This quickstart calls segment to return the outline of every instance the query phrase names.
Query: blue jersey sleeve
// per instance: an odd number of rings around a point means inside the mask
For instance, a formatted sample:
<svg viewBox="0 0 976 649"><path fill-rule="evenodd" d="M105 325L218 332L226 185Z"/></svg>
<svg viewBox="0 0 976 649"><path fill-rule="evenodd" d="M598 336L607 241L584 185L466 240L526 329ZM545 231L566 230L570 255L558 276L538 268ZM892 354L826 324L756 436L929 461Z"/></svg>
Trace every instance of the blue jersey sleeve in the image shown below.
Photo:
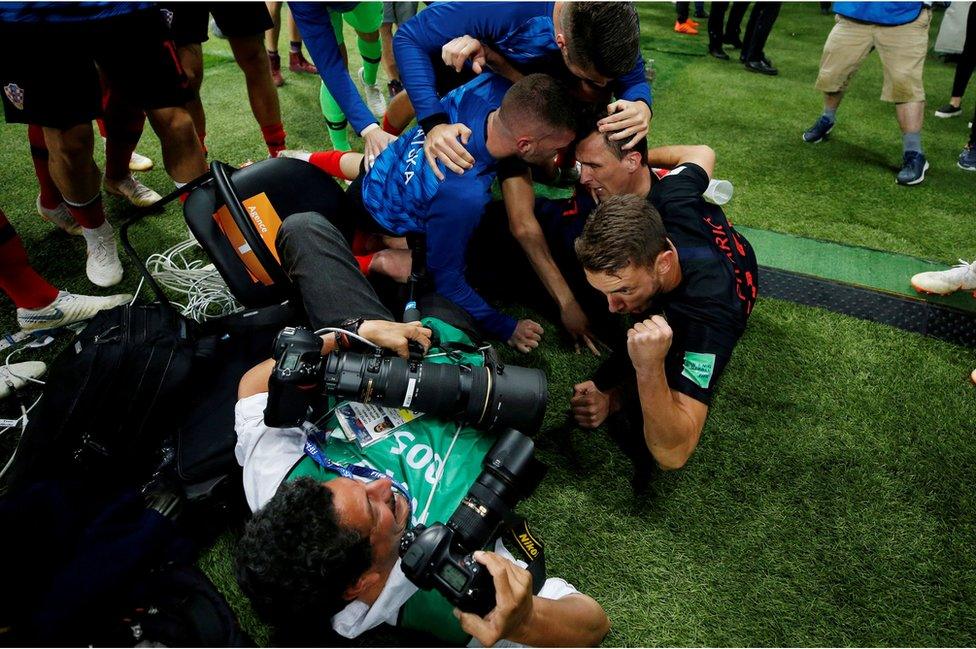
<svg viewBox="0 0 976 649"><path fill-rule="evenodd" d="M418 122L427 133L436 125L448 122L448 116L443 110L437 93L434 61L439 62L442 47L455 38L468 34L488 44L494 43L524 21L539 13L540 9L535 3L446 2L432 4L398 28L394 40L394 53L407 92L415 111Z"/></svg>
<svg viewBox="0 0 976 649"><path fill-rule="evenodd" d="M434 281L436 291L468 312L488 334L502 341L510 340L518 321L492 308L468 283L465 276L465 263L467 247L488 198L486 193L476 197L474 189L481 190L482 185L457 182L463 178L449 174L431 203L426 224L427 269Z"/></svg>
<svg viewBox="0 0 976 649"><path fill-rule="evenodd" d="M306 47L316 66L323 81L357 134L376 120L365 104L349 74L348 70L342 58L332 25L328 8L321 3L309 2L289 2L289 8L297 24Z"/></svg>
<svg viewBox="0 0 976 649"><path fill-rule="evenodd" d="M614 84L614 94L617 98L632 101L645 101L649 107L652 106L652 95L650 86L647 81L646 77L645 64L642 56L638 54L634 67L628 72L616 80Z"/></svg>

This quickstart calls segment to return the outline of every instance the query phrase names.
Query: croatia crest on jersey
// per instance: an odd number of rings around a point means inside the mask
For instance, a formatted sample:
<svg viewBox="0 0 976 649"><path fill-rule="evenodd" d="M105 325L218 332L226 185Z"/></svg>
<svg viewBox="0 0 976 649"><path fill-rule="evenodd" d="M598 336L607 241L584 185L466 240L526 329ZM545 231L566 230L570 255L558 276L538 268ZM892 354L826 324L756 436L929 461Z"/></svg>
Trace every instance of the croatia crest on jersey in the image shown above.
<svg viewBox="0 0 976 649"><path fill-rule="evenodd" d="M19 110L24 110L24 90L14 83L11 83L4 86L4 91L5 95L12 105Z"/></svg>

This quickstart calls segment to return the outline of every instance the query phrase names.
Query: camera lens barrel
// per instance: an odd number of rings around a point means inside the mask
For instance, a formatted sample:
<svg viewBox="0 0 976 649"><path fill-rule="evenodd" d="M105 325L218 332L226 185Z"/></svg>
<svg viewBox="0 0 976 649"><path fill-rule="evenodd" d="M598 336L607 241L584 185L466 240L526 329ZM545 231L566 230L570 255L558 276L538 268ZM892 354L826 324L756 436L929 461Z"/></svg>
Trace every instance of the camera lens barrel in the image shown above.
<svg viewBox="0 0 976 649"><path fill-rule="evenodd" d="M339 397L366 403L372 402L391 407L403 407L440 416L459 417L469 424L483 428L508 427L534 432L541 426L548 394L545 376L540 370L511 366L495 371L492 367L468 366L416 361L394 357L348 353L330 354L325 360L325 391Z"/></svg>

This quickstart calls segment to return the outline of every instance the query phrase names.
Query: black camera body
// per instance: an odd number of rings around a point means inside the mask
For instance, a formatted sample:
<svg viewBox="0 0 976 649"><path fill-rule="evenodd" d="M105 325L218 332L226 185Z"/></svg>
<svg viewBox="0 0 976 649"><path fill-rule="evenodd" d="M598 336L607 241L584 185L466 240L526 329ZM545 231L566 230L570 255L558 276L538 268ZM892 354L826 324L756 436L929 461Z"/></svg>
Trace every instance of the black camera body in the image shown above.
<svg viewBox="0 0 976 649"><path fill-rule="evenodd" d="M510 429L502 433L484 459L483 470L447 523L437 523L429 527L418 525L404 534L400 544L401 567L407 578L423 590L436 589L461 610L484 616L495 607L495 591L492 577L486 567L474 560L473 553L489 546L500 535L504 524L511 521L516 503L532 494L545 475L546 469L534 456L534 444L531 439L515 430Z"/></svg>
<svg viewBox="0 0 976 649"><path fill-rule="evenodd" d="M529 432L536 432L541 426L548 397L547 382L543 372L536 369L503 365L489 353L484 366L444 364L415 359L406 360L377 350L373 353L335 352L323 358L321 354L321 339L307 328L287 327L277 335L274 345L275 368L270 378L268 404L265 411L265 424L277 427L298 426L308 418L308 410L321 402L323 393L359 402L412 410L460 420L484 429L510 427Z"/></svg>
<svg viewBox="0 0 976 649"><path fill-rule="evenodd" d="M269 393L264 418L266 425L277 427L298 427L307 417L309 408L321 394L324 360L321 353L322 339L305 327L286 327L277 334L273 344L273 357L276 362L269 380Z"/></svg>

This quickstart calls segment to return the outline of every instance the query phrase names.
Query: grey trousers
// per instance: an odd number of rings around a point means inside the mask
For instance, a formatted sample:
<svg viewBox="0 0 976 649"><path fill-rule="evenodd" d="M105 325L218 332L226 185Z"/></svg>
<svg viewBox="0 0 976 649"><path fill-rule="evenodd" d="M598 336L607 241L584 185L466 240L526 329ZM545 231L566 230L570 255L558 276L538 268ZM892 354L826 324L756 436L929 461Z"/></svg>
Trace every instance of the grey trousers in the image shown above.
<svg viewBox="0 0 976 649"><path fill-rule="evenodd" d="M284 270L298 289L311 324L315 328L336 326L346 319L361 317L370 320L396 320L384 305L359 268L344 236L324 215L314 212L292 214L283 221L276 240L276 245Z"/></svg>

